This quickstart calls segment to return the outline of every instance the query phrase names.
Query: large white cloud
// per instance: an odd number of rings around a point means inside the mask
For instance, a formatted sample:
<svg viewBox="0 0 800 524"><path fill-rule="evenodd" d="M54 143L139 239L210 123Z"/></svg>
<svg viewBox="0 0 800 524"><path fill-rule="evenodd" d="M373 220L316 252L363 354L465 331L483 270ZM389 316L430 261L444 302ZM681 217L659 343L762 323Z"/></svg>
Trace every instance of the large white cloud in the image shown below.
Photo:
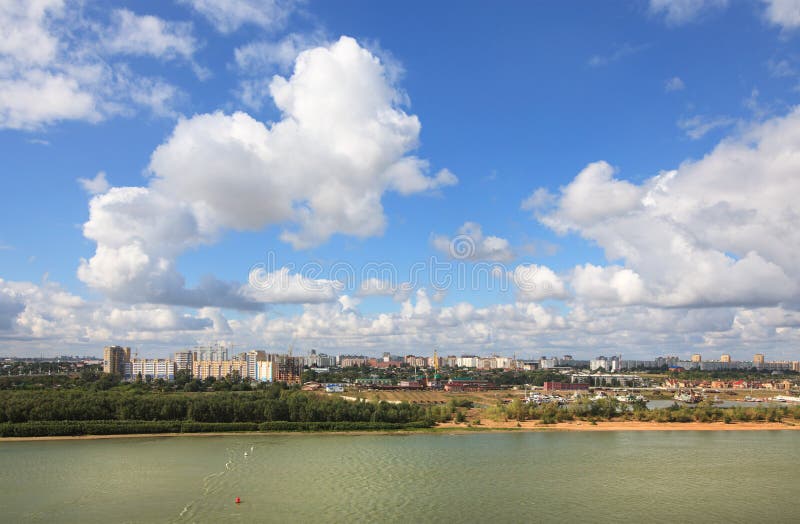
<svg viewBox="0 0 800 524"><path fill-rule="evenodd" d="M288 225L280 237L297 248L318 245L336 233L364 237L382 234L386 224L381 199L387 190L405 194L428 191L456 183L456 177L445 169L429 177L427 161L408 154L417 146L420 124L416 116L406 114L398 105L403 97L390 80L381 62L352 38L344 37L329 46L305 51L298 58L291 78L273 77L270 91L284 118L269 126L240 111L230 115L218 112L180 120L168 140L154 151L149 168L152 176L149 187L114 188L91 200L89 221L84 225L84 235L98 244L94 257L82 262L78 274L81 281L122 301L250 308L261 302L298 301L301 297L292 285L281 293L249 293L235 285L212 280L196 289L187 289L175 266L177 257L186 250L212 242L226 229L257 230L272 224ZM329 293L322 300L334 299Z"/></svg>
<svg viewBox="0 0 800 524"><path fill-rule="evenodd" d="M568 312L528 301L479 307L464 301L447 307L434 306L424 289L392 311L361 314L357 300L342 295L338 301L304 305L301 313L290 315L277 311L242 314L228 320L219 308L188 309L144 304L127 307L107 302L89 302L52 283L11 282L0 279L0 351L19 355L97 354L105 344L119 343L137 348L141 356L165 356L182 347L219 342L244 347L285 347L292 342L299 354L313 347L333 354L356 351L374 354L383 351L429 354L437 347L440 354L516 354L521 357L569 353L584 358L607 352L620 353L629 358L650 358L657 354L678 354L685 357L697 350L708 356L726 352L743 359L755 352L766 352L770 358L792 357L776 347L795 347L800 340L800 315L782 308L667 308L576 303Z"/></svg>
<svg viewBox="0 0 800 524"><path fill-rule="evenodd" d="M625 303L639 302L668 307L725 306L772 306L793 301L800 287L800 270L795 262L800 255L800 205L795 197L800 191L800 180L796 175L800 167L800 111L795 110L788 114L754 126L742 135L724 141L702 159L685 163L676 170L662 173L638 185L614 178L612 169L604 162L591 164L562 190L556 207L539 216L542 222L559 232L574 231L602 247L609 261L623 261L624 267L599 268L589 265L576 269L572 282L579 297L583 294L589 299Z"/></svg>

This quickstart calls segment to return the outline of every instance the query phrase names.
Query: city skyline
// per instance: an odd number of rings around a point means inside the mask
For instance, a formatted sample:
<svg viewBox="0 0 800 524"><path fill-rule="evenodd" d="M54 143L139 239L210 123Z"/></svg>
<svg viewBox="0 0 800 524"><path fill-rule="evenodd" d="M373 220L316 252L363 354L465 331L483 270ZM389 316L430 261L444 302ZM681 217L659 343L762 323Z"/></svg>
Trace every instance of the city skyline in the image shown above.
<svg viewBox="0 0 800 524"><path fill-rule="evenodd" d="M640 361L655 355L728 355L738 361L760 353L775 361L792 361L800 352L800 176L800 58L800 17L779 0L673 2L637 0L612 4L458 4L238 0L216 5L205 1L84 3L72 0L11 1L0 9L0 27L8 38L0 46L0 153L4 159L0 204L0 357L88 354L108 345L130 346L145 358L212 342L235 347L335 354L409 354L437 349L439 354L572 355L580 359L619 353Z"/></svg>

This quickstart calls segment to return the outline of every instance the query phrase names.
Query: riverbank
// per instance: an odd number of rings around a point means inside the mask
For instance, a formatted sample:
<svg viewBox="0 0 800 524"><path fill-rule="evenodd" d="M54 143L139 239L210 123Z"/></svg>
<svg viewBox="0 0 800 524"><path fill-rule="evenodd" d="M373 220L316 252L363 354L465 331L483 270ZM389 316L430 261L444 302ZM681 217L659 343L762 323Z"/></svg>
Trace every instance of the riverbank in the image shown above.
<svg viewBox="0 0 800 524"><path fill-rule="evenodd" d="M479 428L489 431L634 431L743 431L766 430L800 430L800 423L792 422L734 422L730 423L718 422L662 422L640 421L598 421L594 424L586 421L573 421L550 424L544 424L535 420L519 422L515 421L495 421L487 420L476 426L468 426L464 424L448 423L439 424L435 429L448 430L473 430Z"/></svg>
<svg viewBox="0 0 800 524"><path fill-rule="evenodd" d="M0 438L0 443L7 442L120 439L129 438L202 437L269 435L285 436L301 434L328 435L408 435L422 433L460 434L480 432L505 432L556 431L579 432L638 431L784 431L800 430L800 423L788 422L739 422L727 424L723 422L689 422L685 423L675 422L607 421L599 421L594 424L584 421L574 421L551 424L543 424L539 421L526 421L518 423L514 421L486 421L478 425L470 425L451 423L443 423L431 428L365 431L310 431L304 432L292 431L280 432L276 431L262 432L251 431L233 432L167 433L60 436L26 437L10 437Z"/></svg>

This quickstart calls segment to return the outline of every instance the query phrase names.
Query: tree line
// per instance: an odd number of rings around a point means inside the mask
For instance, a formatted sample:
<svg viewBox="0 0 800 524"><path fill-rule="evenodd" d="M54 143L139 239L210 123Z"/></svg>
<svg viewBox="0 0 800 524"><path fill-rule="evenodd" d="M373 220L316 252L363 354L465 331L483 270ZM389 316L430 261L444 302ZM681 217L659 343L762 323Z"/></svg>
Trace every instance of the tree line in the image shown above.
<svg viewBox="0 0 800 524"><path fill-rule="evenodd" d="M177 421L211 423L260 423L277 421L296 422L357 422L390 423L434 422L449 417L450 410L438 406L428 407L403 403L397 404L347 401L340 398L306 392L280 384L274 384L263 390L243 392L226 391L203 393L165 392L144 392L116 389L100 391L75 390L61 391L46 390L38 391L0 391L0 423L21 423L51 421Z"/></svg>

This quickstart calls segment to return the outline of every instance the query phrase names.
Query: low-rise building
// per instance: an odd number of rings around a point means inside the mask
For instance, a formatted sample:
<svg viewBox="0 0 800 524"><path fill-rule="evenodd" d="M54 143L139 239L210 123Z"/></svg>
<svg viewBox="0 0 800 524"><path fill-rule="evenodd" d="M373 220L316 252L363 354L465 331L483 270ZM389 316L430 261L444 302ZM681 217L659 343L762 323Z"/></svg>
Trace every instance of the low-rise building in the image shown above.
<svg viewBox="0 0 800 524"><path fill-rule="evenodd" d="M543 388L545 392L562 391L588 391L589 387L587 383L556 382L555 382L547 381L543 383Z"/></svg>

